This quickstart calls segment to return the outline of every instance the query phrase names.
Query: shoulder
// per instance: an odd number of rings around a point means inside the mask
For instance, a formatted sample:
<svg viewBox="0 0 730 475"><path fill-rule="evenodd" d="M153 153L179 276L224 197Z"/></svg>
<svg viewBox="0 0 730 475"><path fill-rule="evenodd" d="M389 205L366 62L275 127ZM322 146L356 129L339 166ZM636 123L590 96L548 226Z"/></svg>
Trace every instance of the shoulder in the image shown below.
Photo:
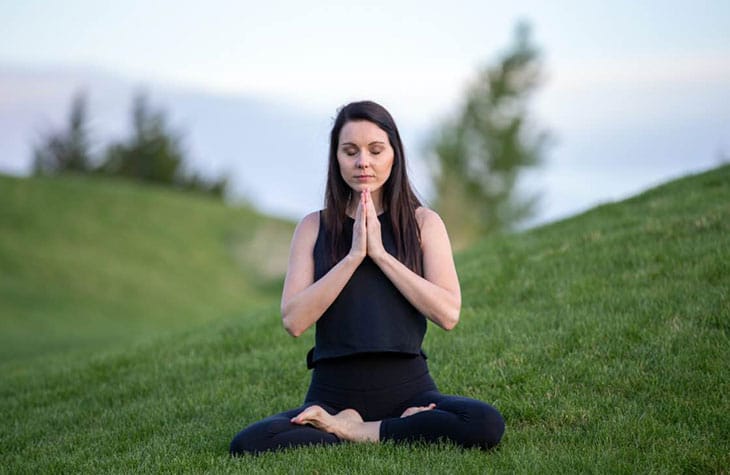
<svg viewBox="0 0 730 475"><path fill-rule="evenodd" d="M431 249L435 246L440 247L445 245L450 242L445 224L439 214L433 210L422 206L416 209L415 213L420 232L421 245L424 250Z"/></svg>
<svg viewBox="0 0 730 475"><path fill-rule="evenodd" d="M422 233L432 228L445 228L443 221L437 212L424 206L421 206L415 210L415 214L418 225Z"/></svg>
<svg viewBox="0 0 730 475"><path fill-rule="evenodd" d="M320 215L321 211L313 211L308 214L301 219L297 227L307 227L305 228L314 227L319 227Z"/></svg>
<svg viewBox="0 0 730 475"><path fill-rule="evenodd" d="M302 218L296 227L294 234L295 240L314 241L318 235L320 222L320 211L313 211Z"/></svg>

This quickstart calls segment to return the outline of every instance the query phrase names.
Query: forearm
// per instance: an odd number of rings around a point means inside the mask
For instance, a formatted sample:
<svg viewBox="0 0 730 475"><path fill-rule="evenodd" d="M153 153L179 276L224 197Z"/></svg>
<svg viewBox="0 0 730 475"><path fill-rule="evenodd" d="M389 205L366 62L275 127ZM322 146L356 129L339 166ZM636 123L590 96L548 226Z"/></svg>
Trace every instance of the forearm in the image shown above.
<svg viewBox="0 0 730 475"><path fill-rule="evenodd" d="M298 337L318 320L340 293L362 261L362 258L358 258L348 254L320 279L290 298L282 302L281 310L284 328L293 336Z"/></svg>
<svg viewBox="0 0 730 475"><path fill-rule="evenodd" d="M458 323L461 304L460 291L452 290L441 287L415 273L389 253L385 252L373 259L382 271L410 303L428 318L445 330L451 330Z"/></svg>

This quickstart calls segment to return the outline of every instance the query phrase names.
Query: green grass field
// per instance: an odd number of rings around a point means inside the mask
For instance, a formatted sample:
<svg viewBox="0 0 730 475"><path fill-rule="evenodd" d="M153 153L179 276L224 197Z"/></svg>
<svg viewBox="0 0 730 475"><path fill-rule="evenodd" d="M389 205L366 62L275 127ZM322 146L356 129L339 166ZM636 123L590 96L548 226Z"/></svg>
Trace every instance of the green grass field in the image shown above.
<svg viewBox="0 0 730 475"><path fill-rule="evenodd" d="M0 327L2 331L0 471L11 473L189 472L240 473L728 473L730 463L730 165L670 183L623 202L604 205L579 216L520 234L487 238L456 257L463 290L462 322L449 334L431 326L424 345L434 378L442 391L483 399L501 409L508 424L503 443L494 451L463 450L450 446L351 444L328 448L314 447L238 459L226 455L230 438L248 423L301 403L309 381L303 357L314 339L312 330L296 341L281 329L277 295L281 277L260 258L278 228L288 242L291 226L194 196L112 182L92 183L82 179L40 180L0 179Z"/></svg>
<svg viewBox="0 0 730 475"><path fill-rule="evenodd" d="M0 362L22 364L42 356L95 351L115 347L168 331L240 314L248 308L260 308L278 299L293 224L266 218L246 208L229 208L212 199L123 181L77 177L20 179L0 176Z"/></svg>

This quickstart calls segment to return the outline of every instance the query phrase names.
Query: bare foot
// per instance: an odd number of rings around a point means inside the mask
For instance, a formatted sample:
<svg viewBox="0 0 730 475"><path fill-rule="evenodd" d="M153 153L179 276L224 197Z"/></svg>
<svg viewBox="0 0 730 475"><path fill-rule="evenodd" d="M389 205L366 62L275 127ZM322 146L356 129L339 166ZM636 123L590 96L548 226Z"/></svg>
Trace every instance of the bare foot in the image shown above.
<svg viewBox="0 0 730 475"><path fill-rule="evenodd" d="M410 407L406 409L400 417L403 418L413 415L420 412L432 410L436 407L436 403L431 403L427 406L422 406Z"/></svg>
<svg viewBox="0 0 730 475"><path fill-rule="evenodd" d="M335 418L340 418L344 421L350 421L354 423L363 423L363 420L359 413L354 409L346 409L336 414Z"/></svg>
<svg viewBox="0 0 730 475"><path fill-rule="evenodd" d="M318 429L334 434L341 439L352 441L379 441L379 430L380 422L364 422L359 413L353 409L346 409L334 415L332 415L319 406L315 405L307 408L290 420L292 423L301 425L308 424Z"/></svg>
<svg viewBox="0 0 730 475"><path fill-rule="evenodd" d="M299 414L290 420L292 423L304 425L308 424L325 431L336 435L341 438L347 438L346 435L350 426L363 423L363 421L358 412L353 409L346 409L334 415L330 414L321 407L316 404L305 409Z"/></svg>

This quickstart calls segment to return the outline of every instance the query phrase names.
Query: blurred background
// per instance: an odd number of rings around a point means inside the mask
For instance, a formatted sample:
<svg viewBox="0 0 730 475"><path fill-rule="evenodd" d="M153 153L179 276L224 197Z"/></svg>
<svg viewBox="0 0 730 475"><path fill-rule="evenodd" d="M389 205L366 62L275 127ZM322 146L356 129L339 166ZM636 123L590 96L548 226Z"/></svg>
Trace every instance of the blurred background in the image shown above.
<svg viewBox="0 0 730 475"><path fill-rule="evenodd" d="M667 179L712 167L729 158L730 143L730 3L723 1L644 1L481 2L477 1L260 2L155 0L115 2L82 1L50 2L32 0L0 3L3 31L0 46L0 173L23 176L33 173L34 152L49 135L67 126L74 96L84 95L89 150L96 156L131 133L130 112L143 96L151 116L158 114L176 135L187 166L202 180L227 179L226 200L248 202L269 215L295 219L322 205L328 132L337 108L351 100L372 99L388 107L400 126L415 186L428 203L437 199L433 178L434 139L467 103L470 88L485 69L497 67L516 44L519 25L530 26L529 41L539 60L540 74L522 109L532 129L545 137L538 164L521 173L515 187L536 197L533 212L519 224L524 227L568 216L602 202L619 199Z"/></svg>

